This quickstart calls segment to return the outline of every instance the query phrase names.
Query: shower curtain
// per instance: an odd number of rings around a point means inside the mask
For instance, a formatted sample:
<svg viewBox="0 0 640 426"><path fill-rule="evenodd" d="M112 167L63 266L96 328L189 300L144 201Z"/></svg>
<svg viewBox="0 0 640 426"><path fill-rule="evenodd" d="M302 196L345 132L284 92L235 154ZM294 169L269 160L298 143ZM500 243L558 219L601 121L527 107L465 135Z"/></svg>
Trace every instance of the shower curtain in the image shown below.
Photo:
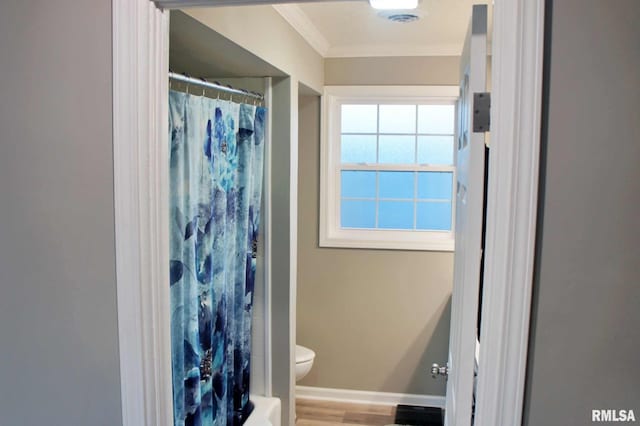
<svg viewBox="0 0 640 426"><path fill-rule="evenodd" d="M169 96L170 132L170 275L174 425L179 426L242 425L252 408L249 398L251 318L262 185L265 108L202 97L171 91Z"/></svg>

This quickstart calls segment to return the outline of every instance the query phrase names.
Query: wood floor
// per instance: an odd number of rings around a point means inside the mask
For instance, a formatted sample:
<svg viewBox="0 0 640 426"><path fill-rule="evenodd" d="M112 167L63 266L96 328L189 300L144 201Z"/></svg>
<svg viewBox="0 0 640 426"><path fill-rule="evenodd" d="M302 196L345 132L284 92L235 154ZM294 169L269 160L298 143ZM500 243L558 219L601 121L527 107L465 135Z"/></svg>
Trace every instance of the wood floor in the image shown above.
<svg viewBox="0 0 640 426"><path fill-rule="evenodd" d="M348 403L341 403L325 401L308 400L298 398L296 401L296 413L297 415L296 426L325 426L349 424L355 425L378 426L393 424L395 416L395 406L373 405L368 405Z"/></svg>

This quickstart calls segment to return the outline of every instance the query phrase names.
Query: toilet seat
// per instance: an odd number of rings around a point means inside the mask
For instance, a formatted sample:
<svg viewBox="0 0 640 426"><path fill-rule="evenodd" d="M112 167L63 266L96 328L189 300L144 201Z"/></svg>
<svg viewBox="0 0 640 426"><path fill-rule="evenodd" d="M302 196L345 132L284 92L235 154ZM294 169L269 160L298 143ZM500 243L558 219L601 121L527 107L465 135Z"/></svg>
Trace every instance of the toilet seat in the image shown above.
<svg viewBox="0 0 640 426"><path fill-rule="evenodd" d="M295 355L296 359L296 364L306 363L311 362L314 360L316 353L310 349L300 345L296 345L296 351Z"/></svg>
<svg viewBox="0 0 640 426"><path fill-rule="evenodd" d="M316 355L314 351L310 349L300 345L296 345L295 358L295 373L296 381L299 381L305 377L310 371L313 365L315 356Z"/></svg>

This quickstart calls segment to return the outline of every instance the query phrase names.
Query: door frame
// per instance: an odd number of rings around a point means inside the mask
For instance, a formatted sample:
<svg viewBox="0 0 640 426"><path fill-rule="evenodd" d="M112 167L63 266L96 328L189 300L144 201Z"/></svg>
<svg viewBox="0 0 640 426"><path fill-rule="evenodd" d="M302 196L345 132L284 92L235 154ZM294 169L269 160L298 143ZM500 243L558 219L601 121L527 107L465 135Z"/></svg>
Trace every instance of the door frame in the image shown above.
<svg viewBox="0 0 640 426"><path fill-rule="evenodd" d="M114 182L117 286L122 418L124 426L172 426L171 360L168 286L157 284L168 282L168 163L168 12L158 9L150 0L112 0ZM476 417L476 426L521 425L525 381L533 273L538 187L544 22L544 0L495 0L493 11L492 80L497 83L492 88L491 139L484 287ZM217 5L216 0L173 0L170 6ZM271 0L241 0L241 4L269 4Z"/></svg>

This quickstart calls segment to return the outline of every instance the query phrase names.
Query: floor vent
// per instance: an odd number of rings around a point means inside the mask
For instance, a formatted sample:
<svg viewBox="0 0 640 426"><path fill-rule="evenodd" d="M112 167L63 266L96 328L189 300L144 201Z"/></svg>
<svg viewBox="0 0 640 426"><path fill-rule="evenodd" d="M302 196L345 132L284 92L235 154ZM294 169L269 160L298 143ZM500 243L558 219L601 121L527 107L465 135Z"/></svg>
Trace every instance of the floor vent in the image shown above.
<svg viewBox="0 0 640 426"><path fill-rule="evenodd" d="M444 410L440 408L409 405L398 405L396 410L395 425L402 425L427 426L443 426L444 422Z"/></svg>

